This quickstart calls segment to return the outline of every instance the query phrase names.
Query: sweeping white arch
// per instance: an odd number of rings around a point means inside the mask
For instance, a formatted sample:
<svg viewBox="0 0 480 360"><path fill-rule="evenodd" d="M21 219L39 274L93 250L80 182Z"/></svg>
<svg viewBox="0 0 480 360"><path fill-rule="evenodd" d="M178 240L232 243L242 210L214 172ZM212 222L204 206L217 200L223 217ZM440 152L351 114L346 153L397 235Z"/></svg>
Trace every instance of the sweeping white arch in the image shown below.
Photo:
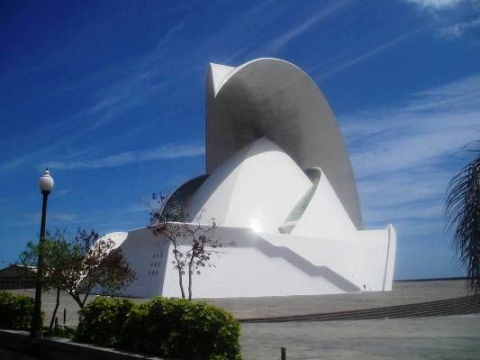
<svg viewBox="0 0 480 360"><path fill-rule="evenodd" d="M392 225L376 230L363 230L358 197L347 150L328 103L313 81L300 69L285 61L273 59L258 59L236 68L211 64L207 76L207 117L206 121L207 173L189 180L175 191L163 211L171 222L179 220L175 216L178 204L184 205L190 217L184 225L191 230L205 229L205 221L214 217L216 226L211 237L219 241L225 251L214 259L214 266L202 268L201 275L194 274L194 296L206 298L219 297L274 296L324 294L365 291L387 291L392 289L396 247L396 232ZM174 266L175 253L169 240L162 234L156 235L148 227L107 235L120 247L138 278L121 292L127 296L179 296L179 275ZM187 236L175 251L191 250L191 239Z"/></svg>
<svg viewBox="0 0 480 360"><path fill-rule="evenodd" d="M355 226L360 231L363 227L359 200L351 166L346 147L330 107L322 93L309 76L295 65L279 59L261 58L235 68L221 65L210 64L207 76L206 139L206 173L213 173L216 168L243 147L257 139L265 136L273 141L295 160L302 169L317 167L322 169L330 180L331 184Z"/></svg>

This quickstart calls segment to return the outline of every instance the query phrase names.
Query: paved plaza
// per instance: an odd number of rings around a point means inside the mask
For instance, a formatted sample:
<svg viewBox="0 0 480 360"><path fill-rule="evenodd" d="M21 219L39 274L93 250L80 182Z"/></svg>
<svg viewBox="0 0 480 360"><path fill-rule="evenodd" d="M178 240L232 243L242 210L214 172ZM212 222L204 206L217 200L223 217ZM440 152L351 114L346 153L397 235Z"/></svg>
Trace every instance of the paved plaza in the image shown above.
<svg viewBox="0 0 480 360"><path fill-rule="evenodd" d="M328 322L303 322L264 324L242 324L243 333L241 341L244 360L269 360L280 359L280 347L287 347L287 359L328 359L335 360L350 359L354 360L407 359L417 359L446 360L463 359L476 360L480 359L480 315L471 315L381 320L336 321Z"/></svg>
<svg viewBox="0 0 480 360"><path fill-rule="evenodd" d="M238 319L293 315L297 315L365 309L408 304L455 298L467 295L466 288L466 282L462 280L444 280L440 281L426 281L394 282L393 291L389 292L370 292L330 295L293 296L283 297L232 298L220 299L203 299L203 300L228 310ZM61 304L58 315L59 323L63 324L63 309L67 308L67 326L76 326L78 319L76 312L80 309L68 294L63 293L61 297ZM55 305L55 292L48 292L43 294L43 308L48 320ZM34 297L34 288L25 290L11 290L12 293L23 294ZM144 302L150 299L131 299L137 302ZM88 302L95 299L95 295L90 295Z"/></svg>
<svg viewBox="0 0 480 360"><path fill-rule="evenodd" d="M206 299L206 301L227 309L238 319L308 314L317 313L324 313L374 308L417 303L461 297L467 295L466 282L462 280L447 280L443 281L426 281L394 282L392 292L369 292L329 295L298 296L280 297L245 298L217 299Z"/></svg>
<svg viewBox="0 0 480 360"><path fill-rule="evenodd" d="M242 333L241 342L244 360L259 360L280 359L280 350L282 346L287 348L287 359L433 359L480 359L480 314L471 315L394 319L343 321L242 324ZM334 295L223 299L209 299L208 301L229 310L238 318L247 318L320 313L364 309L439 300L465 296L466 292L465 282L460 280L413 282L395 282L393 291L388 293L365 293ZM63 294L59 315L59 323L63 323L63 308L67 308L67 325L74 326L78 320L76 314L78 308L68 295ZM48 318L54 305L54 294L50 292L43 295L43 306ZM33 296L33 290L13 291L27 294ZM133 299L141 303L147 299Z"/></svg>

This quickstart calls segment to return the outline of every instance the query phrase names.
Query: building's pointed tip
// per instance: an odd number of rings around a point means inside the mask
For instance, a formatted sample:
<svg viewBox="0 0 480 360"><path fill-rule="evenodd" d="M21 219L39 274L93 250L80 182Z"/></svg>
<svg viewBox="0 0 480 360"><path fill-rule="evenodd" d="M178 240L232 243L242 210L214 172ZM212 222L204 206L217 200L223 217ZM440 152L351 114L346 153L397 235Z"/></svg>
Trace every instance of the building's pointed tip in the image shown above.
<svg viewBox="0 0 480 360"><path fill-rule="evenodd" d="M224 81L235 69L235 67L226 66L210 62L209 65L209 85L213 87L213 94L217 94L220 88Z"/></svg>

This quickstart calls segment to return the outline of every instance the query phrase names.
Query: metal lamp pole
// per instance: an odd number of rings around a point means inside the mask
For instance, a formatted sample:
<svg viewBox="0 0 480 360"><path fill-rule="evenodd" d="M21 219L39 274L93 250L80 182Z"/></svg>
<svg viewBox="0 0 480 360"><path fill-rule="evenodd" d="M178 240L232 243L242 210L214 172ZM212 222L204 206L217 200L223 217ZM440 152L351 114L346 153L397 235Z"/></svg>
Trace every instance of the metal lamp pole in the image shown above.
<svg viewBox="0 0 480 360"><path fill-rule="evenodd" d="M42 211L39 245L39 249L37 269L34 311L32 322L32 326L30 336L32 338L38 338L42 337L42 327L41 304L43 273L43 247L45 240L46 214L48 197L54 185L54 181L50 174L50 173L47 167L39 180L39 186L43 196Z"/></svg>

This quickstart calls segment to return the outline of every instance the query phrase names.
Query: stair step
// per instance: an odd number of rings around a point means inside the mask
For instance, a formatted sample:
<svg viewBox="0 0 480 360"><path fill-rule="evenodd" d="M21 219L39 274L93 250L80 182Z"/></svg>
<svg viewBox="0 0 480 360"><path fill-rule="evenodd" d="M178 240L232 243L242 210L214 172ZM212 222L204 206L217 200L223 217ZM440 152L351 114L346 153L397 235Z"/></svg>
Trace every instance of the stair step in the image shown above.
<svg viewBox="0 0 480 360"><path fill-rule="evenodd" d="M379 319L390 318L422 317L477 313L480 313L480 294L472 296L450 299L385 307L337 312L299 315L261 318L237 319L242 323L256 323L279 322L308 321L324 321L347 320Z"/></svg>

